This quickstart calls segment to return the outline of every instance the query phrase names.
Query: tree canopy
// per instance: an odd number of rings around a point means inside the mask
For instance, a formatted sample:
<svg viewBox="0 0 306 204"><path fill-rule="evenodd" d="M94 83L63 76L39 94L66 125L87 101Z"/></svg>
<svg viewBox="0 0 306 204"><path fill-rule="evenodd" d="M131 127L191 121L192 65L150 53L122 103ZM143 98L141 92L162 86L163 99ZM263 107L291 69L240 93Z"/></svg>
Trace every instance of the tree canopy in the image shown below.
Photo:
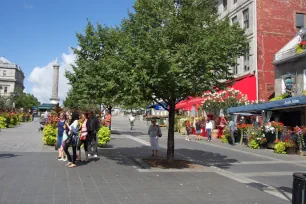
<svg viewBox="0 0 306 204"><path fill-rule="evenodd" d="M36 106L40 105L40 103L37 98L33 95L29 93L24 93L23 90L19 89L16 89L16 90L11 97L11 101L15 103L15 107L18 108L32 109L35 105Z"/></svg>
<svg viewBox="0 0 306 204"><path fill-rule="evenodd" d="M134 6L134 12L129 13L129 17L122 22L122 29L125 34L124 53L124 57L129 67L124 70L129 71L130 78L136 83L133 83L133 89L138 89L147 97L157 101L162 100L168 103L169 115L168 148L167 156L168 160L172 160L174 156L174 119L175 105L178 99L185 98L189 96L201 96L203 92L209 90L222 89L228 85L225 82L233 78L231 67L235 67L237 58L244 55L248 48L248 41L243 29L235 25L230 25L228 19L219 20L218 18L215 1L207 0L185 0L179 5L174 5L173 0L137 0Z"/></svg>
<svg viewBox="0 0 306 204"><path fill-rule="evenodd" d="M237 64L236 58L244 55L249 49L247 37L239 26L230 24L228 19L219 19L215 1L209 0L183 0L179 5L172 0L136 0L133 11L129 13L127 18L122 20L121 28L111 28L97 24L96 29L89 21L84 34L76 34L80 47L73 50L77 56L76 66L72 66L74 71L65 73L72 87L73 94L80 103L89 104L87 103L105 104L111 106L115 104L134 104L144 101L154 101L159 102L164 101L168 104L169 116L168 143L167 159L171 161L174 157L174 118L176 102L189 96L201 96L205 91L210 90L222 89L229 85L225 82L233 79L232 70Z"/></svg>

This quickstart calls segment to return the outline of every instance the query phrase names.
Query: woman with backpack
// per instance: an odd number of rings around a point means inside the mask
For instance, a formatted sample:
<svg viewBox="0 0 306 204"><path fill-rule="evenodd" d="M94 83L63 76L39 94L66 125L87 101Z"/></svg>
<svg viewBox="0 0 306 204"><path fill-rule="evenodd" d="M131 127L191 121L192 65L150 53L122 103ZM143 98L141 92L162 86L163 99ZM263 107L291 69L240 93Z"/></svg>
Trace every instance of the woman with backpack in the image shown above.
<svg viewBox="0 0 306 204"><path fill-rule="evenodd" d="M76 152L78 140L78 120L76 120L70 125L69 130L70 130L69 135L66 141L65 140L64 150L68 158L68 160L69 162L65 165L70 168L76 167ZM71 145L72 147L73 154L71 158L71 156L68 150L68 149Z"/></svg>

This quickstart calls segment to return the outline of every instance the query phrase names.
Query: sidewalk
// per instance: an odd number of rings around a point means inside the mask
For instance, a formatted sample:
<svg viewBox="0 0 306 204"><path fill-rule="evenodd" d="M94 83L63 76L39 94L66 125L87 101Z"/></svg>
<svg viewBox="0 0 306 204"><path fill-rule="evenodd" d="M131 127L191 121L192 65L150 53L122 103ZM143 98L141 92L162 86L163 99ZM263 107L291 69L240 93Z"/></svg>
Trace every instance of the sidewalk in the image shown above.
<svg viewBox="0 0 306 204"><path fill-rule="evenodd" d="M222 204L265 204L269 203L288 204L289 202L273 196L254 188L250 188L251 184L243 184L218 174L210 170L201 172L188 172L162 171L156 172L148 170L144 171L134 160L138 158L148 158L151 153L149 147L130 138L132 136L126 135L112 135L112 139L107 148L99 150L101 155L97 160L92 159L87 165L82 165L72 169L66 168L63 162L55 161L56 152L27 152L20 148L18 152L12 151L4 151L0 152L0 204L43 204L63 204L67 203L76 204L150 204L159 204L174 203L185 204L189 203ZM10 130L5 132L13 138L24 137L22 129L27 129L26 126L20 129L19 135L13 135ZM33 130L30 137L38 139L40 134ZM8 135L1 135L2 138ZM161 156L166 156L163 152Z"/></svg>

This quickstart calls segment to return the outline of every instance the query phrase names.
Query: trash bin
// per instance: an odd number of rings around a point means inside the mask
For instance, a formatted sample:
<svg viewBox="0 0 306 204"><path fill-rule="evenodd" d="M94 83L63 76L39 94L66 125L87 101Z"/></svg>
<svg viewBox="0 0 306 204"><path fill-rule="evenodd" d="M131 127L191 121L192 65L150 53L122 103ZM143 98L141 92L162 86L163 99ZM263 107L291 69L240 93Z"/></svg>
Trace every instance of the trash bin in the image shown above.
<svg viewBox="0 0 306 204"><path fill-rule="evenodd" d="M305 200L306 190L306 174L302 173L294 173L293 176L293 182L292 199L292 204L306 204L306 198Z"/></svg>

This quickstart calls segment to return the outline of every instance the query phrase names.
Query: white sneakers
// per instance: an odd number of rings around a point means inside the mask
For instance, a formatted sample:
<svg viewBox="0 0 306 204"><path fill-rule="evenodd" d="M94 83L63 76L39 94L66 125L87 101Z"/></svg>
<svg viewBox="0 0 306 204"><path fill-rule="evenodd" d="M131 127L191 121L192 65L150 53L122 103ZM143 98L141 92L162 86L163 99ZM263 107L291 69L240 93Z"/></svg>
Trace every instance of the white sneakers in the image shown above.
<svg viewBox="0 0 306 204"><path fill-rule="evenodd" d="M95 158L99 157L95 154L94 156L93 154L94 159ZM88 158L89 157L93 156L90 154L88 154Z"/></svg>

